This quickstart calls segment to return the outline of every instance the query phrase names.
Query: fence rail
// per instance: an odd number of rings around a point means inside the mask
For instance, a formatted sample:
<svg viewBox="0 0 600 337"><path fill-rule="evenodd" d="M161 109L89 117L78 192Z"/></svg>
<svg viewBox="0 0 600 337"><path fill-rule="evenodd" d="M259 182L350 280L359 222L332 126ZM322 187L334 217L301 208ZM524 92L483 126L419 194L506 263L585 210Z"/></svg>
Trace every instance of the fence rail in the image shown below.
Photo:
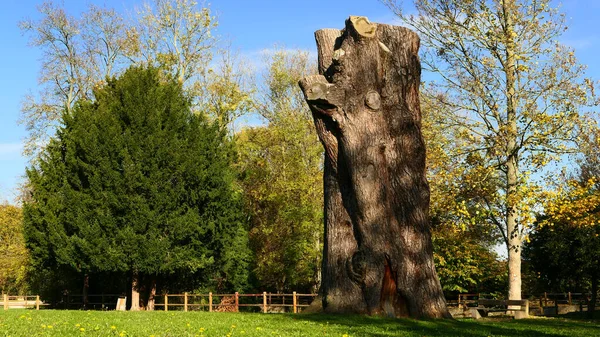
<svg viewBox="0 0 600 337"><path fill-rule="evenodd" d="M26 308L31 307L39 310L41 305L46 305L41 303L39 295L32 295L12 296L7 294L3 294L3 306L4 310L8 310L10 307L17 308Z"/></svg>
<svg viewBox="0 0 600 337"><path fill-rule="evenodd" d="M301 294L294 292L291 294L275 294L266 292L255 294L242 294L238 293L228 294L213 294L212 292L207 294L165 294L157 297L154 306L165 311L170 309L183 308L183 311L196 310L206 310L207 307L209 312L218 311L226 311L239 312L241 308L259 308L264 313L266 313L274 308L289 308L293 313L297 313L306 307L310 306L311 302L318 295L314 294ZM215 300L220 301L215 304Z"/></svg>
<svg viewBox="0 0 600 337"><path fill-rule="evenodd" d="M239 310L269 312L288 312L298 313L304 308L309 306L318 294L305 294L294 292L290 294L266 293L242 294L238 293L220 294L210 292L203 294L193 294L189 293L177 294L165 294L156 296L154 306L157 310L210 311L222 311L239 312ZM544 309L554 308L554 312L558 313L559 306L579 306L580 312L588 307L591 294L571 292L557 293L544 292L538 295L531 295L523 296L524 299L529 299L531 308L540 308L544 313ZM54 304L53 307L67 309L90 309L115 310L118 299L125 296L117 294L87 294L87 300L84 304L85 295L73 294L65 294L60 302ZM31 295L19 296L4 294L2 298L4 310L11 308L34 308L38 311L41 307L51 305L41 301L39 295ZM489 294L475 293L471 294L459 294L447 298L448 307L456 307L467 308L477 306L479 299L489 299L494 297Z"/></svg>
<svg viewBox="0 0 600 337"><path fill-rule="evenodd" d="M528 299L531 307L543 310L546 308L555 308L554 312L558 312L558 307L563 305L578 306L580 311L587 307L590 301L591 293L578 293L574 292L552 293L545 292L537 295L527 295L523 296L523 299ZM449 307L461 307L465 308L477 306L479 299L490 299L494 297L489 294L477 293L479 294L459 294L454 297L447 298L447 303Z"/></svg>

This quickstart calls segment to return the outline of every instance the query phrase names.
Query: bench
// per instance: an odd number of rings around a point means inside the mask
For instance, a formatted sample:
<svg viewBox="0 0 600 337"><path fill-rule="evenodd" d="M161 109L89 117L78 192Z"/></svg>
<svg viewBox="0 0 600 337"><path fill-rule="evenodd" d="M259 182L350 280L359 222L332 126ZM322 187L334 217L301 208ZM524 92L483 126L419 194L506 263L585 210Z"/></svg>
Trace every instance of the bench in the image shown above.
<svg viewBox="0 0 600 337"><path fill-rule="evenodd" d="M478 319L482 317L487 317L489 312L514 312L515 319L529 318L529 300L500 300L482 299L478 299L478 306L470 309L471 314L471 318Z"/></svg>

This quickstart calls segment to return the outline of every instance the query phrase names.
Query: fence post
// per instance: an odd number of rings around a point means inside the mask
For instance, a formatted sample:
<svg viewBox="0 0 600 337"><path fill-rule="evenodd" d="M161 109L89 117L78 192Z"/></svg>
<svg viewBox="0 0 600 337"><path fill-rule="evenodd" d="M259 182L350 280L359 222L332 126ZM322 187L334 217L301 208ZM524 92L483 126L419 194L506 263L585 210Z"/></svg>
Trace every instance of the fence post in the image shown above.
<svg viewBox="0 0 600 337"><path fill-rule="evenodd" d="M235 312L239 312L239 293L237 292L235 292Z"/></svg>
<svg viewBox="0 0 600 337"><path fill-rule="evenodd" d="M38 295L36 295L36 310L39 310L40 304L40 296Z"/></svg>
<svg viewBox="0 0 600 337"><path fill-rule="evenodd" d="M188 310L188 294L186 291L184 294L184 312L187 312Z"/></svg>
<svg viewBox="0 0 600 337"><path fill-rule="evenodd" d="M213 310L213 305L212 292L209 292L209 312L212 312Z"/></svg>
<svg viewBox="0 0 600 337"><path fill-rule="evenodd" d="M28 304L28 297L26 294L24 297L25 304L25 308L27 308Z"/></svg>
<svg viewBox="0 0 600 337"><path fill-rule="evenodd" d="M104 310L105 306L104 301L105 303L105 297L104 293L102 293L101 300L101 310Z"/></svg>
<svg viewBox="0 0 600 337"><path fill-rule="evenodd" d="M263 292L263 313L267 313L267 299L266 292Z"/></svg>
<svg viewBox="0 0 600 337"><path fill-rule="evenodd" d="M164 311L168 311L168 296L166 293L164 296Z"/></svg>
<svg viewBox="0 0 600 337"><path fill-rule="evenodd" d="M460 309L461 303L461 295L459 292L458 297L458 306Z"/></svg>
<svg viewBox="0 0 600 337"><path fill-rule="evenodd" d="M571 292L568 292L568 301L569 305L572 305L572 299Z"/></svg>
<svg viewBox="0 0 600 337"><path fill-rule="evenodd" d="M4 309L5 311L8 310L8 294L5 294L3 295L4 299Z"/></svg>
<svg viewBox="0 0 600 337"><path fill-rule="evenodd" d="M547 296L547 292L544 292L544 307L547 307L547 303L548 299Z"/></svg>
<svg viewBox="0 0 600 337"><path fill-rule="evenodd" d="M297 314L297 300L296 291L294 291L293 294L293 313Z"/></svg>

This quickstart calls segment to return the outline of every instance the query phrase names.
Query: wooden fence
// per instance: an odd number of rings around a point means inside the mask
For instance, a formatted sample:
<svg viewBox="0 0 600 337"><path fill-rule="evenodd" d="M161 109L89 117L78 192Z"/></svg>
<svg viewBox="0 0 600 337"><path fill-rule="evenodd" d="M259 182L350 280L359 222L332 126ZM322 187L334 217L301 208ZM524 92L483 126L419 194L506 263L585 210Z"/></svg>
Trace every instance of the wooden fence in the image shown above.
<svg viewBox="0 0 600 337"><path fill-rule="evenodd" d="M559 305L579 306L579 310L582 311L588 306L591 295L590 293L576 293L572 292L556 293L551 293L545 292L538 295L527 295L523 296L523 299L529 299L532 308L555 308L557 313ZM474 307L478 305L478 299L489 299L494 298L489 294L476 294L459 294L446 300L449 307Z"/></svg>
<svg viewBox="0 0 600 337"><path fill-rule="evenodd" d="M26 308L30 307L39 310L41 305L43 305L40 300L39 295L11 296L7 294L3 294L3 304L4 310L8 310L10 308Z"/></svg>
<svg viewBox="0 0 600 337"><path fill-rule="evenodd" d="M189 294L191 293L157 295L155 301L155 309L167 311L172 310L217 312L222 311L239 312L239 310L269 312L288 312L298 313L304 308L309 306L317 294L301 294L294 292L290 294L277 294L264 292L255 294L241 294L237 292L229 294L215 294L211 292L206 294ZM551 293L545 292L537 296L529 295L522 298L529 299L531 308L540 308L543 315L545 309L554 308L554 312L559 313L559 306L578 306L579 311L584 311L588 306L591 294L570 292L560 293ZM84 295L65 294L60 302L54 303L53 308L74 309L114 310L118 299L123 296L118 294L89 294L87 303L83 303ZM49 304L41 301L39 295L16 296L4 294L2 299L4 310L11 308L34 308L39 311L40 306L49 306ZM489 294L458 294L453 297L447 298L448 307L460 307L465 308L478 306L478 299L485 299L494 298Z"/></svg>
<svg viewBox="0 0 600 337"><path fill-rule="evenodd" d="M207 294L167 294L156 297L155 309L161 308L165 311L172 310L194 311L202 310L211 312L216 311L223 311L238 312L242 309L249 308L247 309L255 308L265 313L278 310L283 311L289 310L294 313L300 312L304 307L308 307L317 294L301 294L294 292L291 294L276 294L264 292L261 294L241 294L237 292L232 294L214 294L211 292Z"/></svg>

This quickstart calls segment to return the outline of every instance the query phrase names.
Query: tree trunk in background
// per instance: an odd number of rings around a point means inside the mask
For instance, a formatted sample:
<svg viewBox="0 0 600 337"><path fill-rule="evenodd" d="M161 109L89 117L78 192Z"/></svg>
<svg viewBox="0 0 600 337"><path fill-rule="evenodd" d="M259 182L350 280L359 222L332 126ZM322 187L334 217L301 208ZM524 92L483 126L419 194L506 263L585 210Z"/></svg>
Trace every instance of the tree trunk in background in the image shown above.
<svg viewBox="0 0 600 337"><path fill-rule="evenodd" d="M506 234L508 242L508 258L509 288L508 295L510 300L521 300L522 296L521 263L521 256L523 240L522 231L517 218L518 208L519 160L519 150L517 146L518 136L517 110L518 105L516 91L517 82L516 67L517 62L515 48L514 24L513 19L515 8L514 0L503 0L502 5L505 15L504 17L505 37L509 42L505 51L506 57L506 62L504 66L507 103L506 110L506 124L507 142L506 155L507 159L506 166Z"/></svg>
<svg viewBox="0 0 600 337"><path fill-rule="evenodd" d="M325 148L324 188L325 202L325 234L322 290L324 310L328 312L384 313L391 316L432 317L450 317L434 265L428 212L429 204L429 190L425 175L425 147L420 130L420 108L419 103L420 65L418 57L419 39L412 31L401 27L372 24L364 17L349 17L343 31L332 29L319 30L315 34L318 50L320 75L307 77L299 82L313 114L318 135Z"/></svg>
<svg viewBox="0 0 600 337"><path fill-rule="evenodd" d="M131 284L132 288L131 289L132 293L131 298L131 304L130 311L139 311L140 309L140 304L139 283L139 276L137 272L138 271L133 271L132 274L132 280Z"/></svg>
<svg viewBox="0 0 600 337"><path fill-rule="evenodd" d="M89 291L89 275L88 273L84 273L83 282L83 289L82 300L83 308L84 310L88 309L89 299L89 295L88 297Z"/></svg>
<svg viewBox="0 0 600 337"><path fill-rule="evenodd" d="M156 288L156 279L153 275L153 277L151 277L150 286L146 310L151 311L153 311L155 306Z"/></svg>
<svg viewBox="0 0 600 337"><path fill-rule="evenodd" d="M588 305L588 318L594 318L596 302L597 302L598 282L598 277L599 276L595 275L592 277L591 284L591 297L590 301Z"/></svg>

